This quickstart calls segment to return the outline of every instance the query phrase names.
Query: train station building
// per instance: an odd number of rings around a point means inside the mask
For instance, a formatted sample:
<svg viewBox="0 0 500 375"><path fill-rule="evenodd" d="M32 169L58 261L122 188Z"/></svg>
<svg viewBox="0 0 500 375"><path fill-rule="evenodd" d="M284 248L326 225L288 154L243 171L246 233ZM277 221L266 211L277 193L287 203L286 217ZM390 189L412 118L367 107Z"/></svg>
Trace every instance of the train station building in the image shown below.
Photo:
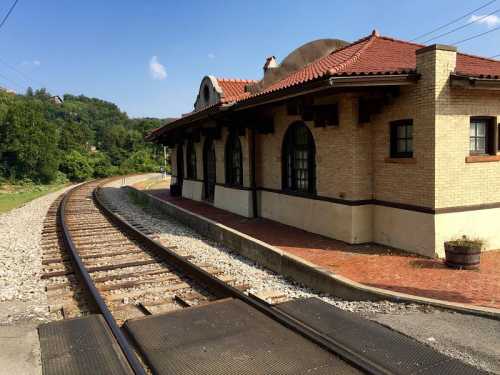
<svg viewBox="0 0 500 375"><path fill-rule="evenodd" d="M261 81L207 77L202 79L192 112L152 132L148 139L171 147L172 177L171 192L247 217L262 217L352 244L373 242L428 256L444 256L443 242L464 235L485 240L485 249L500 249L500 158L499 147L500 85L500 61L462 54L454 46L438 45L424 46L381 36L375 32L353 43L332 39L317 40L299 47L279 63L274 56L266 58Z"/></svg>

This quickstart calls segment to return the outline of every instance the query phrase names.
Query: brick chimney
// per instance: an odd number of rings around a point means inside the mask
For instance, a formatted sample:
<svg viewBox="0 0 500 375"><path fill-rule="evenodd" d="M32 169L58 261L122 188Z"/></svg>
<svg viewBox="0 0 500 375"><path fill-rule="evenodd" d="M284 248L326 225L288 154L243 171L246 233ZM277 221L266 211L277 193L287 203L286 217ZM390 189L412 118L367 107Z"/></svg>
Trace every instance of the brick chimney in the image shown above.
<svg viewBox="0 0 500 375"><path fill-rule="evenodd" d="M457 47L452 46L436 44L416 50L416 67L417 71L421 76L421 84L434 92L434 98L437 98L449 88L450 73L455 72L456 64Z"/></svg>
<svg viewBox="0 0 500 375"><path fill-rule="evenodd" d="M263 67L264 73L265 73L270 69L277 68L278 66L275 56L271 56L266 58L266 61Z"/></svg>

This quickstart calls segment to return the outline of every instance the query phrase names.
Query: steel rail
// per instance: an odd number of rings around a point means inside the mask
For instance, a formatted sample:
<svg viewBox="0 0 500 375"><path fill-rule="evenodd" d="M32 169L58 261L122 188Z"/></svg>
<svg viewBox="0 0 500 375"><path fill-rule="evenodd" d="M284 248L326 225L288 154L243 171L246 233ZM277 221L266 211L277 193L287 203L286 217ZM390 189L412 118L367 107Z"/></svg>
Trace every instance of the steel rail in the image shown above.
<svg viewBox="0 0 500 375"><path fill-rule="evenodd" d="M207 287L211 293L220 298L236 298L256 309L287 328L297 333L328 351L338 356L355 367L370 374L383 375L396 374L382 365L374 362L349 348L331 337L320 332L260 299L248 296L241 291L214 276L143 233L122 219L108 208L99 196L104 182L94 189L93 196L97 206L104 214L122 230L143 243L152 251L169 263L175 266L192 279Z"/></svg>
<svg viewBox="0 0 500 375"><path fill-rule="evenodd" d="M64 197L58 209L58 219L62 229L63 240L67 248L75 271L79 274L80 278L98 311L103 317L106 323L114 336L128 363L133 372L137 375L146 375L144 368L139 362L134 352L134 350L116 322L92 280L83 263L77 251L71 236L66 219L65 211L68 202L72 195L83 187L95 181L89 182L78 186L69 191ZM105 182L109 182L108 178Z"/></svg>

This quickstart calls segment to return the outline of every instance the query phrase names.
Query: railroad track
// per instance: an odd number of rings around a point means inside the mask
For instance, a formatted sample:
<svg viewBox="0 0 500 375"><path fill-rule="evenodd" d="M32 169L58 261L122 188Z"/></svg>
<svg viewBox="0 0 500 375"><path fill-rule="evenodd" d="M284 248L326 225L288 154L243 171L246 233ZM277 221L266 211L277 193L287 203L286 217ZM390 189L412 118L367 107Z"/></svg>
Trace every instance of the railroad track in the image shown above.
<svg viewBox="0 0 500 375"><path fill-rule="evenodd" d="M299 335L359 370L373 374L390 374L387 368L358 350L354 350L294 316L256 296L245 292L249 287L230 277L224 276L221 271L209 264L194 264L190 255L181 252L173 246L165 247L159 240L159 236L128 217L107 201L102 193L102 186L113 179L86 183L74 188L50 207L43 230L43 278L47 279L47 290L50 309L59 318L69 318L94 314L101 314L117 342L130 367L135 374L146 374L144 367L121 327L127 320L143 316L181 310L187 307L210 304L215 301L228 298L241 301L250 308L262 313L276 323ZM270 293L266 299L271 300L275 297L281 302L279 294ZM138 347L138 352L147 358L147 354Z"/></svg>
<svg viewBox="0 0 500 375"><path fill-rule="evenodd" d="M171 311L209 303L219 299L237 296L246 296L243 292L250 287L245 284L239 284L235 278L224 276L223 272L209 264L191 264L192 256L178 251L175 246L165 247L159 243L158 236L118 210L100 194L100 188L112 179L93 181L76 187L55 201L50 207L44 223L42 244L43 254L43 271L42 278L47 280L47 292L50 310L57 319L65 319L100 313L104 315L130 361L134 363L134 353L118 328L128 319ZM282 294L266 292L269 301L283 301ZM136 371L141 366L135 362Z"/></svg>
<svg viewBox="0 0 500 375"><path fill-rule="evenodd" d="M209 290L198 284L184 273L172 266L161 257L138 236L130 235L101 211L93 194L99 183L95 182L85 185L70 193L64 209L65 219L69 235L89 275L113 316L119 325L131 318L175 310L206 303L218 299ZM48 279L47 289L51 311L60 312L62 317L69 318L88 314L90 312L88 298L75 276L74 268L68 248L64 241L61 225L57 225L57 212L63 198L59 198L49 210L44 229L44 256L43 260L44 270L43 278ZM103 200L100 204L105 204L115 216L124 219L136 229L153 240L157 239L156 235L135 222L132 218L125 217L113 207ZM208 264L198 264L209 274L231 284L242 291L248 286L237 284L235 279L224 277L221 271ZM192 256L180 254L179 255L189 261Z"/></svg>

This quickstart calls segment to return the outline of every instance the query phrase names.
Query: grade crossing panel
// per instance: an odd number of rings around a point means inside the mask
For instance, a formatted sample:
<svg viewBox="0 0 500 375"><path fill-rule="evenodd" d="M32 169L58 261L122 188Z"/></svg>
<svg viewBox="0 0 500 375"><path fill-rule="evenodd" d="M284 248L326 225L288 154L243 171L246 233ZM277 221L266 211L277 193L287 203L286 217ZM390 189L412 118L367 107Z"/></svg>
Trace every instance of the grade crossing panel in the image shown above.
<svg viewBox="0 0 500 375"><path fill-rule="evenodd" d="M360 317L353 313L344 311L318 299L314 298L300 299L279 304L277 308L294 318L330 338L337 343L361 355L385 370L389 373L396 374L412 374L427 375L431 374L448 375L473 375L486 373L455 359L446 356L436 351L430 347L372 321Z"/></svg>
<svg viewBox="0 0 500 375"><path fill-rule="evenodd" d="M41 325L38 328L41 350L42 369L44 375L99 375L132 375L133 373L115 339L101 315L92 315L85 317L53 322Z"/></svg>
<svg viewBox="0 0 500 375"><path fill-rule="evenodd" d="M133 338L152 371L158 374L229 374L248 375L264 374L268 375L279 374L344 374L348 375L361 373L334 355L295 333L239 300L227 299L206 305L163 314L129 320L125 325L128 332Z"/></svg>

